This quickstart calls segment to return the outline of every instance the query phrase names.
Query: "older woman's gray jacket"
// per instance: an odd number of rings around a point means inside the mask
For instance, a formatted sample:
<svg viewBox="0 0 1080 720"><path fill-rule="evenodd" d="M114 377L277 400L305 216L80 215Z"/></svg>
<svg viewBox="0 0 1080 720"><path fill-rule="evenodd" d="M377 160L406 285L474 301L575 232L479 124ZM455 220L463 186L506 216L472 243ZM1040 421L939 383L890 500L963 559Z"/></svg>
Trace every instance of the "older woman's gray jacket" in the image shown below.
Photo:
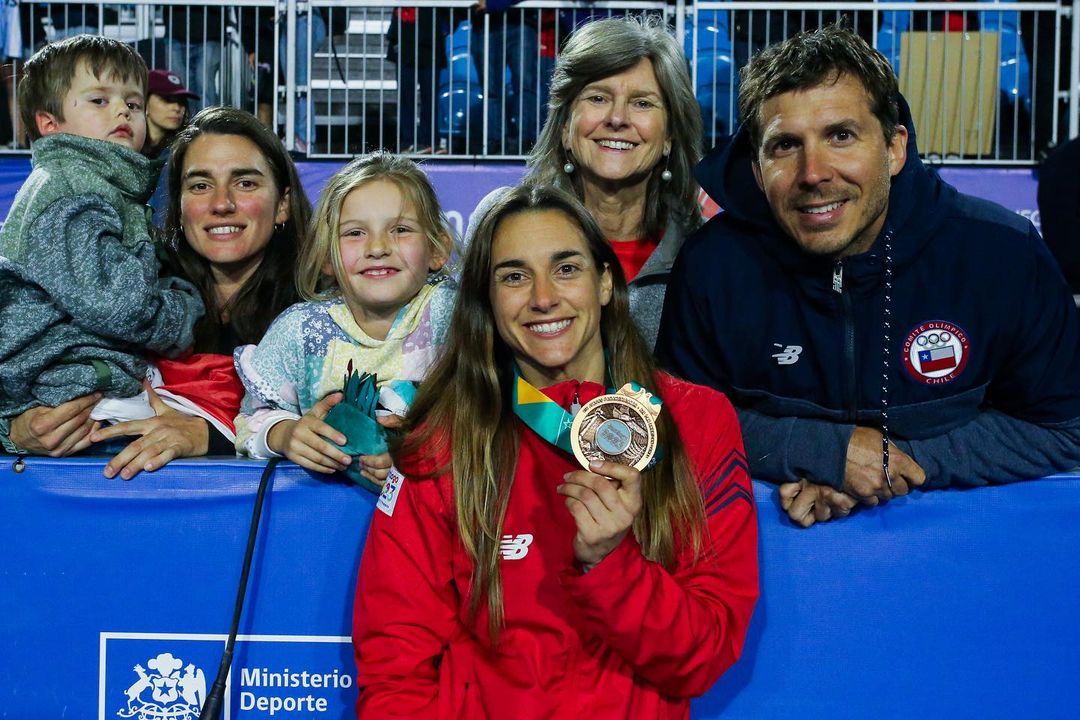
<svg viewBox="0 0 1080 720"><path fill-rule="evenodd" d="M655 347L667 285L673 263L686 237L683 229L671 218L660 242L649 257L638 274L628 285L632 317L650 349ZM499 198L511 188L506 185L492 191L479 202L470 219L463 241L464 248L468 248L478 224Z"/></svg>
<svg viewBox="0 0 1080 720"><path fill-rule="evenodd" d="M160 164L118 144L59 133L33 142L33 170L20 190L0 234L0 417L11 417L37 405L54 406L97 390L111 397L130 397L140 392L148 354L176 355L192 345L194 323L204 312L197 290L184 280L158 277L159 266L149 231L149 210L145 204L157 179Z"/></svg>

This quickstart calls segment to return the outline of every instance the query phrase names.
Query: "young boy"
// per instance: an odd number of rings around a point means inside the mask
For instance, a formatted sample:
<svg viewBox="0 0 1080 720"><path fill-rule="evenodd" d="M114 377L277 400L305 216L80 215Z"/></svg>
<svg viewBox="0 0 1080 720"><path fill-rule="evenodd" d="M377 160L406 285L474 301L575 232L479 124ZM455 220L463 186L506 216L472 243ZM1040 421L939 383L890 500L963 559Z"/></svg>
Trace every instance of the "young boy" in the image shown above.
<svg viewBox="0 0 1080 720"><path fill-rule="evenodd" d="M204 311L196 289L177 278L160 278L145 203L154 189L161 164L139 154L147 131L143 105L148 71L142 58L127 44L96 36L80 35L45 47L27 61L18 89L19 108L31 138L33 170L18 194L0 233L0 418L9 419L36 405L54 406L98 391L107 397L131 397L141 392L149 354L175 356L192 345L194 324Z"/></svg>

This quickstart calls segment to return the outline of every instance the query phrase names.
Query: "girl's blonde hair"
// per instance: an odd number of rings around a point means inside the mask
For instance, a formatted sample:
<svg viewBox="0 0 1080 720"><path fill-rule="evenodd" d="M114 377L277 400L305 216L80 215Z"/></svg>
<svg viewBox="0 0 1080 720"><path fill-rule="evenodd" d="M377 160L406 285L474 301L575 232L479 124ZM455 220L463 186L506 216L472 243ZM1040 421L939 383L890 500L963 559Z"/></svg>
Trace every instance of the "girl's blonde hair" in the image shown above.
<svg viewBox="0 0 1080 720"><path fill-rule="evenodd" d="M449 259L454 247L453 237L445 216L441 211L435 191L425 173L413 161L385 152L376 152L355 158L331 178L324 189L311 219L308 242L298 261L297 286L302 298L313 301L332 299L341 296L340 279L344 273L341 263L338 229L342 206L349 193L368 182L383 180L392 182L416 210L421 229L435 252ZM328 276L324 270L329 263L335 273Z"/></svg>

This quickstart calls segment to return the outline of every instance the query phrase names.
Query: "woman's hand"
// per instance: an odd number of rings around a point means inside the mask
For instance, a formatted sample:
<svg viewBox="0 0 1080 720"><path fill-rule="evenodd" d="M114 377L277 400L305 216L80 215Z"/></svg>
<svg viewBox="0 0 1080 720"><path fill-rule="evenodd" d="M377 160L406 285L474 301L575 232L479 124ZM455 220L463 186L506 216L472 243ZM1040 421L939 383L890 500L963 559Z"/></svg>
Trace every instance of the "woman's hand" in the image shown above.
<svg viewBox="0 0 1080 720"><path fill-rule="evenodd" d="M318 402L299 420L286 420L273 425L267 436L267 444L270 449L283 455L293 462L311 471L328 474L345 470L351 463L353 459L339 448L347 442L346 436L326 423L324 419L331 408L340 402L344 396L338 392L329 395Z"/></svg>
<svg viewBox="0 0 1080 720"><path fill-rule="evenodd" d="M90 419L90 413L102 396L98 394L91 394L64 403L54 408L46 407L36 407L26 411L12 420L10 430L10 439L19 447L34 455L44 455L54 457L64 457L85 449L92 444L91 433L98 427L98 423Z"/></svg>
<svg viewBox="0 0 1080 720"><path fill-rule="evenodd" d="M105 477L112 478L118 473L123 480L130 480L140 472L157 470L176 458L200 456L205 455L208 449L210 428L208 422L200 417L192 416L176 411L165 404L149 384L144 382L149 404L156 416L146 419L118 423L92 432L90 438L94 443L117 437L142 436L129 444L108 463L104 470Z"/></svg>
<svg viewBox="0 0 1080 720"><path fill-rule="evenodd" d="M591 472L582 470L567 473L564 477L565 482L557 488L557 492L566 497L566 504L576 523L577 531L573 544L576 559L587 572L618 546L632 526L634 519L642 509L641 478L638 470L618 463L593 461L590 465Z"/></svg>

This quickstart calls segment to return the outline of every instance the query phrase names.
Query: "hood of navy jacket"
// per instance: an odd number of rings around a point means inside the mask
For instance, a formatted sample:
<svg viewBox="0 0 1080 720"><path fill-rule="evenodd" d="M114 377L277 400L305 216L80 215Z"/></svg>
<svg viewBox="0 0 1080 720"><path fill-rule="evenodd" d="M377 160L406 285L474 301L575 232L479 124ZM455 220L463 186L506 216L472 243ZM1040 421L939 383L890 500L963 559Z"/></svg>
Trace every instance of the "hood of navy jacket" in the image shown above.
<svg viewBox="0 0 1080 720"><path fill-rule="evenodd" d="M754 153L747 128L742 125L729 140L713 149L695 168L695 178L708 195L722 208L727 220L748 235L755 236L767 250L785 266L798 273L819 274L833 263L834 257L806 253L780 228L753 174ZM915 258L924 244L930 241L936 228L942 223L957 192L923 164L918 154L914 124L907 102L901 97L899 103L899 123L908 130L906 162L900 172L892 179L886 221L881 234L867 253L845 259L846 275L854 280L869 275L880 275L883 238L887 233L892 236L891 251L894 268L902 268Z"/></svg>

